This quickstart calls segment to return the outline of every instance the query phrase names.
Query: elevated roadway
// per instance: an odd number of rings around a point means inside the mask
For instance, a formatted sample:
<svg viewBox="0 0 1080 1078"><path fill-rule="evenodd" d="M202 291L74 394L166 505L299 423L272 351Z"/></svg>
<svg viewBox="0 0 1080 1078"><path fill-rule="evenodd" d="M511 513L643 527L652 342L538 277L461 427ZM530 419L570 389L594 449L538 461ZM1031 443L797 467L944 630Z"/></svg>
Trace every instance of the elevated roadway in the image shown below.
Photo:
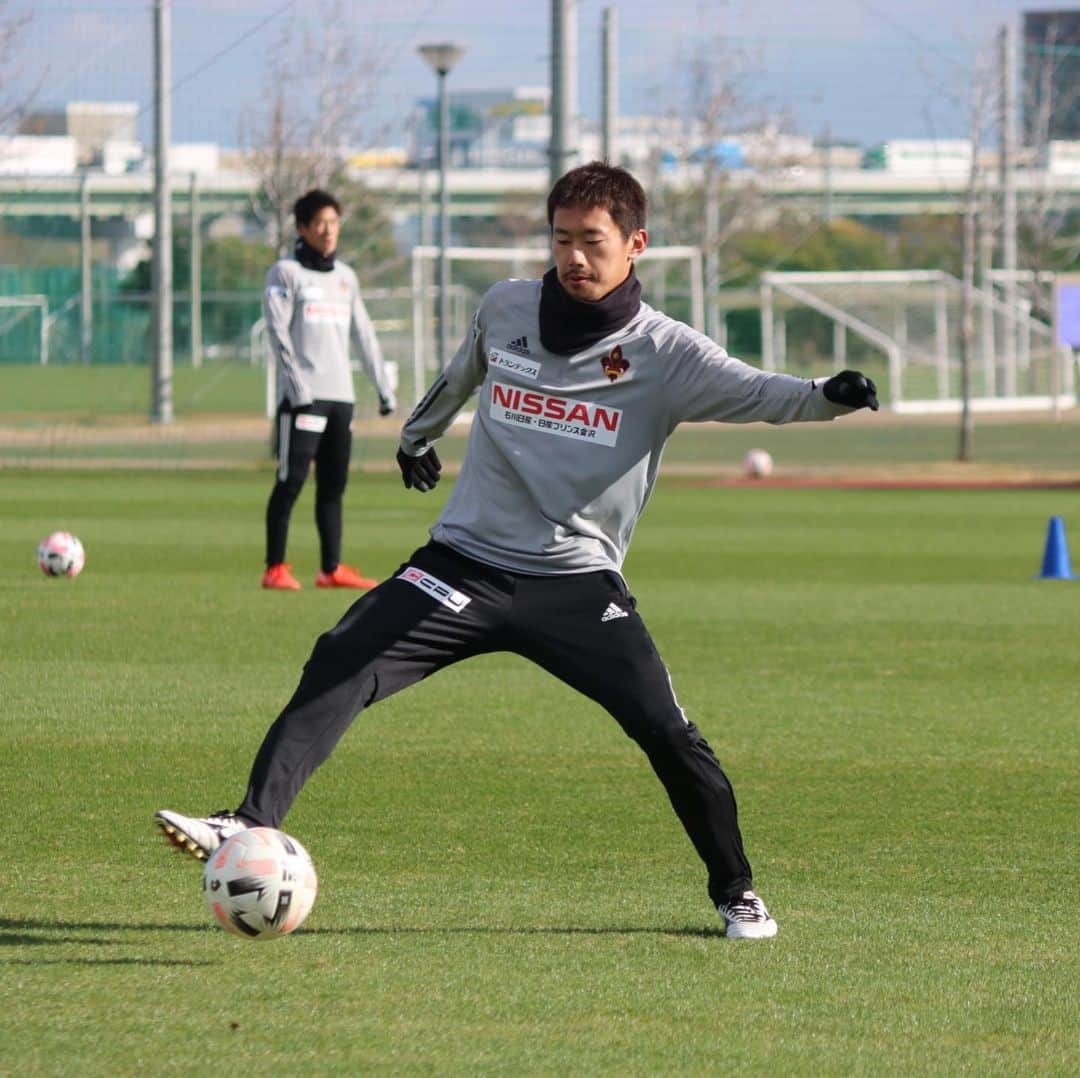
<svg viewBox="0 0 1080 1078"><path fill-rule="evenodd" d="M807 167L760 173L748 170L729 173L732 186L759 189L771 204L814 214L827 212L834 216L900 216L918 214L944 215L962 213L968 181L964 175L899 175L891 172L855 169L829 170ZM507 199L542 199L547 192L547 169L454 169L448 175L452 216L494 217L505 211ZM82 215L84 179L79 176L0 176L0 217L53 217L77 219ZM148 174L110 175L90 173L86 179L85 199L90 217L133 220L153 211L152 177ZM427 170L403 169L367 169L354 174L373 190L386 196L389 212L399 221L419 215L422 204L433 214L437 208L437 175ZM204 217L225 214L250 215L257 189L256 178L242 171L198 177L197 184L199 211ZM1017 170L1015 184L1020 208L1042 205L1057 212L1080 211L1080 175L1055 175L1039 170ZM189 211L192 187L190 177L174 177L173 202L177 215ZM676 188L691 186L697 177L689 169L662 174L660 182ZM997 191L997 172L984 174L980 190L991 195Z"/></svg>

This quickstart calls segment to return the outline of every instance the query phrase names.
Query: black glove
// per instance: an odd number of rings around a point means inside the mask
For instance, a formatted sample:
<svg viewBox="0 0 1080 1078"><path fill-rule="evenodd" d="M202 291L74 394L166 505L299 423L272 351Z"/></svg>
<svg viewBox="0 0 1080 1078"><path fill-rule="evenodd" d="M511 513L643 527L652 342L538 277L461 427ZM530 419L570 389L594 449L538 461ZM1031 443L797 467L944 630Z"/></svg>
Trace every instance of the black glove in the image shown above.
<svg viewBox="0 0 1080 1078"><path fill-rule="evenodd" d="M393 401L387 398L380 398L379 407L379 416L382 417L392 414L395 409L395 405Z"/></svg>
<svg viewBox="0 0 1080 1078"><path fill-rule="evenodd" d="M824 396L833 403L855 409L868 407L873 411L879 410L876 384L859 371L844 370L826 381L823 387Z"/></svg>
<svg viewBox="0 0 1080 1078"><path fill-rule="evenodd" d="M434 447L421 456L410 456L399 448L397 452L397 461L402 473L404 485L407 489L414 488L421 492L433 490L439 480L442 466Z"/></svg>

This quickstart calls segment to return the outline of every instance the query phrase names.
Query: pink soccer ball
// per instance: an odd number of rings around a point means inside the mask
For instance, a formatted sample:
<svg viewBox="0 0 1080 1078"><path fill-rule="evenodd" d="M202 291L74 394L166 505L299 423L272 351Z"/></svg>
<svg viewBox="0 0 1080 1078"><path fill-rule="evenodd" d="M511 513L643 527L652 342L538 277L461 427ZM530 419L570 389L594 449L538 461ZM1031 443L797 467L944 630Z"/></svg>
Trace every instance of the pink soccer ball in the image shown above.
<svg viewBox="0 0 1080 1078"><path fill-rule="evenodd" d="M300 926L312 909L317 895L317 876L309 854L295 838L273 828L256 827L234 833L207 859L203 882L204 897L217 922L229 932L253 940L273 939L289 934Z"/></svg>
<svg viewBox="0 0 1080 1078"><path fill-rule="evenodd" d="M85 563L85 552L81 541L75 536L65 531L59 531L51 534L40 542L37 549L37 558L38 564L44 574L51 577L76 577L82 570Z"/></svg>
<svg viewBox="0 0 1080 1078"><path fill-rule="evenodd" d="M760 448L750 450L745 456L743 464L744 474L750 478L765 478L772 474L774 466L773 458L768 451Z"/></svg>

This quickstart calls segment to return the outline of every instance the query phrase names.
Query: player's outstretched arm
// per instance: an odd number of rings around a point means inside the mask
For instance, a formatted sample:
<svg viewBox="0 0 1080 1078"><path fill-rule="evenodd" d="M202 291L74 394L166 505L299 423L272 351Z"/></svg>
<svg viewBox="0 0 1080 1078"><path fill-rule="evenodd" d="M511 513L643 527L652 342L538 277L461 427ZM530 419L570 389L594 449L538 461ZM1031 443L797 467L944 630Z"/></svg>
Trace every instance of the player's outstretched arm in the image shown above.
<svg viewBox="0 0 1080 1078"><path fill-rule="evenodd" d="M873 411L879 410L876 384L860 371L844 370L827 380L822 387L823 394L832 403L856 409L868 407Z"/></svg>

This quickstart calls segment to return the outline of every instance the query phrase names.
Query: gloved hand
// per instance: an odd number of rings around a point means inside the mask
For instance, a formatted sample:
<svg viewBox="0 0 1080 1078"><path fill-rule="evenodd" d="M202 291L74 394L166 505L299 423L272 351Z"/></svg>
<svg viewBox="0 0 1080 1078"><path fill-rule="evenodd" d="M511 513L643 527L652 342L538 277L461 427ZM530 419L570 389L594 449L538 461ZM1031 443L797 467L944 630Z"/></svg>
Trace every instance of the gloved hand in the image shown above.
<svg viewBox="0 0 1080 1078"><path fill-rule="evenodd" d="M859 371L844 370L826 381L823 387L824 396L833 403L852 408L868 407L876 412L879 408L875 383Z"/></svg>
<svg viewBox="0 0 1080 1078"><path fill-rule="evenodd" d="M396 403L393 398L380 398L379 405L379 413L380 417L388 416L394 412L396 407Z"/></svg>
<svg viewBox="0 0 1080 1078"><path fill-rule="evenodd" d="M410 456L399 448L397 452L397 461L402 473L404 485L407 489L414 488L421 492L433 490L439 481L442 465L433 446L420 456Z"/></svg>

